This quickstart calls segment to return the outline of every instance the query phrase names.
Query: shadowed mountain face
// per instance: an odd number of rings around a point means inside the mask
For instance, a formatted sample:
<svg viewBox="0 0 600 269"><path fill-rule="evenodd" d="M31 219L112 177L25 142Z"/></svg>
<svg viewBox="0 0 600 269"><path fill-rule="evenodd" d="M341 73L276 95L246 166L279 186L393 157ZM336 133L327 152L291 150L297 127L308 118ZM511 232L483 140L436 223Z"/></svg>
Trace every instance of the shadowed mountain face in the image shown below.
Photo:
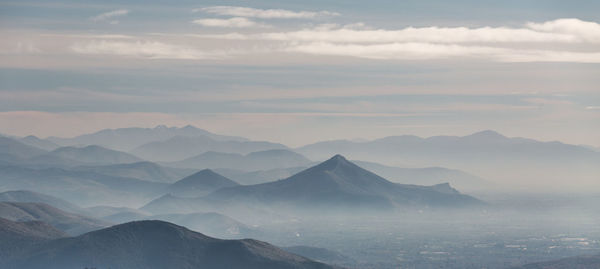
<svg viewBox="0 0 600 269"><path fill-rule="evenodd" d="M250 239L242 240L222 240L209 237L170 223L159 221L138 221L115 226L76 237L60 239L45 242L26 252L4 262L1 268L56 269L79 269L87 267L125 269L147 269L180 268L184 269L201 268L231 268L258 269L279 268L283 269L290 268L298 269L307 268L334 268L325 264L320 263L286 252L267 243Z"/></svg>
<svg viewBox="0 0 600 269"><path fill-rule="evenodd" d="M234 153L208 152L177 162L169 164L175 167L198 168L209 168L213 169L220 168L224 168L248 171L253 171L288 168L291 167L306 166L312 162L300 154L289 150L279 149L260 151L254 152L244 155Z"/></svg>
<svg viewBox="0 0 600 269"><path fill-rule="evenodd" d="M42 221L51 225L71 235L76 235L106 227L109 223L88 217L69 213L45 204L35 203L18 203L0 202L0 217L3 218L14 221Z"/></svg>
<svg viewBox="0 0 600 269"><path fill-rule="evenodd" d="M251 152L261 151L275 149L287 149L287 147L281 144L261 141L226 141L216 140L209 137L201 136L195 137L177 136L167 140L151 142L140 146L131 151L131 153L148 160L162 162L174 162L190 158L209 151L228 153L247 154Z"/></svg>
<svg viewBox="0 0 600 269"><path fill-rule="evenodd" d="M600 254L595 255L586 255L566 258L550 261L529 264L517 267L511 269L596 269L600 268Z"/></svg>
<svg viewBox="0 0 600 269"><path fill-rule="evenodd" d="M168 192L177 196L186 197L196 197L207 194L213 191L221 188L238 186L239 184L208 169L204 169L194 174L184 178L170 185L167 190Z"/></svg>
<svg viewBox="0 0 600 269"><path fill-rule="evenodd" d="M117 150L125 151L129 151L137 147L150 142L166 140L176 136L194 137L203 136L220 141L245 141L245 138L230 136L217 135L209 132L189 125L181 128L173 127L168 127L161 125L154 128L131 128L109 129L102 130L95 133L82 135L72 138L66 138L50 137L48 140L60 145L97 145Z"/></svg>
<svg viewBox="0 0 600 269"><path fill-rule="evenodd" d="M2 218L0 218L0 261L4 261L22 251L33 244L46 240L55 239L68 236L64 232L60 231L48 224L38 221L17 222Z"/></svg>

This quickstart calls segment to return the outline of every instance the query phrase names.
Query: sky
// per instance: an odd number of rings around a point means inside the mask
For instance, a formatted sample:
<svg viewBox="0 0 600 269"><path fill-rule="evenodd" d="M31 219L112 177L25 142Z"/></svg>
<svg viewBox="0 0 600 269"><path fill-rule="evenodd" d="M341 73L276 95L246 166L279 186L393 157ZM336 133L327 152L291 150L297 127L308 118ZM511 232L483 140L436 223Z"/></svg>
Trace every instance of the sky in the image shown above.
<svg viewBox="0 0 600 269"><path fill-rule="evenodd" d="M273 141L295 146L331 139L371 139L394 135L464 135L491 128L509 136L527 137L547 141L557 140L573 144L600 145L600 1L513 0L501 1L415 1L374 0L370 1L309 0L299 1L153 1L0 1L0 133L11 135L72 136L106 128L192 125L218 133L244 136L252 139Z"/></svg>

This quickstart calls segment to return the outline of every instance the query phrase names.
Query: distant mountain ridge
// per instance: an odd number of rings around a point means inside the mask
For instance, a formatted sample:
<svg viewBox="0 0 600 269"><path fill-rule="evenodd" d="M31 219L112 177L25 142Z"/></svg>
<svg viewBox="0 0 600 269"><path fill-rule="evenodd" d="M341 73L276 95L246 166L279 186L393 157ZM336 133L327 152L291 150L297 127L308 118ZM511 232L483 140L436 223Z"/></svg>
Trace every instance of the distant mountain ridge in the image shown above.
<svg viewBox="0 0 600 269"><path fill-rule="evenodd" d="M219 141L246 141L247 139L241 137L233 136L218 135L196 127L189 125L180 128L174 127L168 127L164 125L159 125L153 128L142 128L136 127L113 129L105 129L94 133L82 135L70 138L49 137L47 140L57 144L65 146L80 145L97 145L117 150L125 151L129 151L133 149L149 142L166 140L176 136L184 136L189 137L204 136Z"/></svg>

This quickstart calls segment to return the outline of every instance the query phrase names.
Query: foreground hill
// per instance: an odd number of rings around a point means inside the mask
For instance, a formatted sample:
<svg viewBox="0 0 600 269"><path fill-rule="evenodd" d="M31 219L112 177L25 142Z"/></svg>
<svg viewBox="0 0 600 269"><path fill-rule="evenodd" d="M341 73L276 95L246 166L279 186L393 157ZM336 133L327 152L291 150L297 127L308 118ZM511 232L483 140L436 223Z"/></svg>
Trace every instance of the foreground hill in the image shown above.
<svg viewBox="0 0 600 269"><path fill-rule="evenodd" d="M42 221L51 225L62 231L72 235L76 235L95 230L106 227L110 223L88 217L70 213L50 206L45 204L37 203L22 203L0 202L0 217L3 218L14 221Z"/></svg>
<svg viewBox="0 0 600 269"><path fill-rule="evenodd" d="M239 184L221 175L216 173L209 169L205 169L184 178L172 184L167 188L167 192L182 197L196 197L207 194L221 188L238 186Z"/></svg>
<svg viewBox="0 0 600 269"><path fill-rule="evenodd" d="M315 209L319 207L329 208L366 209L389 209L410 206L425 207L429 206L438 207L454 207L470 205L481 205L482 202L470 196L461 194L446 184L431 186L405 185L393 183L353 164L340 155L336 155L327 161L300 172L286 179L268 183L240 186L220 189L204 197L193 199L184 199L172 196L164 196L144 206L143 210L158 213L166 210L191 208L211 205L215 206L232 205L252 205L272 207L277 206L298 209Z"/></svg>
<svg viewBox="0 0 600 269"><path fill-rule="evenodd" d="M178 162L171 163L172 166L190 168L233 169L247 171L254 171L275 169L279 169L309 165L311 161L299 154L289 150L279 149L253 152L245 155L235 153L207 152L201 154Z"/></svg>
<svg viewBox="0 0 600 269"><path fill-rule="evenodd" d="M38 221L33 221L17 222L2 218L0 218L0 262L14 256L18 252L22 251L33 244L46 240L55 239L68 236L64 232L60 231L48 224Z"/></svg>
<svg viewBox="0 0 600 269"><path fill-rule="evenodd" d="M512 268L513 269L596 269L600 268L600 253L595 255L586 255L571 257L550 261L534 263Z"/></svg>
<svg viewBox="0 0 600 269"><path fill-rule="evenodd" d="M79 269L87 267L105 268L150 269L178 268L185 269L199 268L228 269L242 268L247 269L292 268L296 269L309 268L334 268L325 264L313 261L284 251L267 243L250 239L240 240L224 240L212 238L189 230L183 227L166 222L158 221L138 221L115 226L76 237L59 239L42 243L38 246L26 252L5 261L1 268L11 269L16 268L41 269Z"/></svg>

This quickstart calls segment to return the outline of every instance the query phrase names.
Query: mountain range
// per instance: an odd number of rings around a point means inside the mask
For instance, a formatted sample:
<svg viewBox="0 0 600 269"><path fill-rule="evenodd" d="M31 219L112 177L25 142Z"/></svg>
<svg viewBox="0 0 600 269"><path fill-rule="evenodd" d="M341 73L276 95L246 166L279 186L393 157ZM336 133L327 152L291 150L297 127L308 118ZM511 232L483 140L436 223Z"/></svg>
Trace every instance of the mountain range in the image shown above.
<svg viewBox="0 0 600 269"><path fill-rule="evenodd" d="M196 137L200 136L219 141L246 141L247 139L239 137L233 136L218 135L189 125L181 128L160 125L153 128L131 128L105 129L94 133L82 135L70 138L49 137L47 140L56 144L64 146L68 146L97 145L121 151L129 151L144 144L156 141L160 141L167 140L176 136L185 137Z"/></svg>
<svg viewBox="0 0 600 269"><path fill-rule="evenodd" d="M173 162L191 158L200 154L211 151L226 153L246 154L257 151L261 151L275 149L287 149L287 147L281 144L274 143L263 141L249 141L227 140L217 140L204 136L197 136L193 137L185 136L176 136L165 140L155 141L144 144L130 151L133 154L147 160L158 162Z"/></svg>
<svg viewBox="0 0 600 269"><path fill-rule="evenodd" d="M405 185L393 183L352 163L339 154L328 160L285 179L268 183L222 188L204 197L185 199L171 195L167 195L153 201L146 205L141 209L154 213L165 212L176 209L200 210L201 206L215 205L219 206L240 204L245 205L259 204L270 207L284 206L298 209L305 208L315 209L319 207L330 208L374 209L391 209L400 206L404 207L409 206L453 206L480 205L484 203L472 197L461 194L446 184L431 186Z"/></svg>
<svg viewBox="0 0 600 269"><path fill-rule="evenodd" d="M323 159L334 154L342 154L351 156L356 159L390 165L409 165L413 167L439 166L456 168L476 174L488 179L505 184L532 186L540 188L565 187L564 178L568 177L571 181L579 183L568 186L589 187L598 185L597 176L600 171L600 153L584 147L556 142L544 142L523 138L510 138L493 131L484 131L465 136L437 136L426 138L414 136L393 136L365 142L355 142L346 140L326 141L300 147L295 150L311 159ZM578 171L575 175L572 171Z"/></svg>

